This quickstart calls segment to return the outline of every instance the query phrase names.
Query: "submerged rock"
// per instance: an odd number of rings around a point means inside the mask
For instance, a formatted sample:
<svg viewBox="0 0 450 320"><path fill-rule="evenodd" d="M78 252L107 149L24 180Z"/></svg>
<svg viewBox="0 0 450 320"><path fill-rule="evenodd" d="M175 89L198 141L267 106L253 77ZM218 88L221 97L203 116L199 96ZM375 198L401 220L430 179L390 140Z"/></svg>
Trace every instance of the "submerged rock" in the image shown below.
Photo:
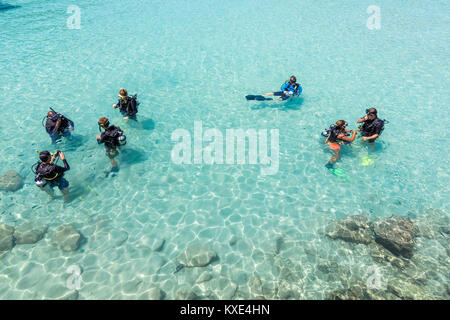
<svg viewBox="0 0 450 320"><path fill-rule="evenodd" d="M33 223L26 222L17 227L14 232L15 243L18 244L33 244L37 242L42 239L43 235L47 232L48 227L46 225L44 226L38 226L31 224Z"/></svg>
<svg viewBox="0 0 450 320"><path fill-rule="evenodd" d="M230 300L234 298L238 289L238 285L231 280L227 277L219 276L214 278L209 281L203 283L202 286L194 286L194 290L193 290L198 296L203 298L208 296L212 297L216 297L216 299L223 300ZM195 289L200 289L196 291Z"/></svg>
<svg viewBox="0 0 450 320"><path fill-rule="evenodd" d="M69 251L73 251L78 250L81 239L81 234L71 225L60 225L54 232L52 236L53 243L60 249L67 252Z"/></svg>
<svg viewBox="0 0 450 320"><path fill-rule="evenodd" d="M329 300L365 300L369 299L366 295L364 291L368 289L364 285L360 286L359 285L355 285L347 289L336 290L332 292L328 295L326 299Z"/></svg>
<svg viewBox="0 0 450 320"><path fill-rule="evenodd" d="M206 282L211 280L212 278L213 280L213 276L210 272L206 271L204 272L197 278L196 282L197 284L200 283Z"/></svg>
<svg viewBox="0 0 450 320"><path fill-rule="evenodd" d="M408 258L412 258L415 243L413 238L416 236L413 223L410 219L398 216L392 216L392 217L378 221L373 223L373 228L375 236L375 241L396 255Z"/></svg>
<svg viewBox="0 0 450 320"><path fill-rule="evenodd" d="M212 260L216 258L217 256L216 252L207 244L198 242L194 242L196 243L191 244L184 250L180 253L177 259L179 263L187 267L203 267L209 264Z"/></svg>
<svg viewBox="0 0 450 320"><path fill-rule="evenodd" d="M21 177L16 171L12 170L10 170L0 177L0 190L11 191L15 191L21 188L23 182Z"/></svg>
<svg viewBox="0 0 450 320"><path fill-rule="evenodd" d="M178 300L195 300L199 298L199 297L192 289L192 288L187 285L183 285L176 291L175 295L175 299Z"/></svg>
<svg viewBox="0 0 450 320"><path fill-rule="evenodd" d="M161 251L165 243L165 239L159 237L154 235L150 235L152 236L144 236L140 239L140 243L144 245L149 247L152 251L156 252Z"/></svg>
<svg viewBox="0 0 450 320"><path fill-rule="evenodd" d="M343 219L342 220L334 221L329 232L327 232L327 236L333 239L340 239L348 242L357 243L368 244L373 241L372 232L370 226L370 217L366 213L361 215L350 215Z"/></svg>
<svg viewBox="0 0 450 320"><path fill-rule="evenodd" d="M14 236L13 238L14 231L14 227L5 224L1 224L3 225L0 225L0 252L10 250L14 245Z"/></svg>
<svg viewBox="0 0 450 320"><path fill-rule="evenodd" d="M263 292L262 283L259 277L255 275L256 276L254 276L248 280L248 287L252 296L259 297L263 297Z"/></svg>
<svg viewBox="0 0 450 320"><path fill-rule="evenodd" d="M371 243L370 245L369 243L370 254L375 261L380 262L386 261L399 268L400 269L404 269L409 264L409 260L406 259L399 256L394 255L393 253L385 248L381 245L377 243Z"/></svg>
<svg viewBox="0 0 450 320"><path fill-rule="evenodd" d="M339 270L339 266L337 262L333 261L325 260L321 259L317 267L319 271L326 274L333 273L337 273Z"/></svg>
<svg viewBox="0 0 450 320"><path fill-rule="evenodd" d="M415 218L414 222L416 233L418 237L424 237L430 239L437 239L445 236L445 235L450 233L450 215L443 211L438 209L428 209L416 219Z"/></svg>
<svg viewBox="0 0 450 320"><path fill-rule="evenodd" d="M329 294L326 299L329 300L385 300L385 297L384 297L374 290L370 290L363 282L359 281L358 282L345 289L335 290Z"/></svg>
<svg viewBox="0 0 450 320"><path fill-rule="evenodd" d="M164 296L164 292L160 289L155 287L153 288L151 288L143 293L144 294L140 295L139 299L144 300L162 300Z"/></svg>
<svg viewBox="0 0 450 320"><path fill-rule="evenodd" d="M428 291L424 286L420 286L405 280L396 279L392 279L392 280L388 282L387 290L403 300L433 300L434 298Z"/></svg>
<svg viewBox="0 0 450 320"><path fill-rule="evenodd" d="M272 273L276 278L276 282L265 281L262 285L262 295L268 299L301 299L301 295L302 293L306 275L304 270L302 264L280 255L266 255L265 258L267 262L271 264L272 269Z"/></svg>

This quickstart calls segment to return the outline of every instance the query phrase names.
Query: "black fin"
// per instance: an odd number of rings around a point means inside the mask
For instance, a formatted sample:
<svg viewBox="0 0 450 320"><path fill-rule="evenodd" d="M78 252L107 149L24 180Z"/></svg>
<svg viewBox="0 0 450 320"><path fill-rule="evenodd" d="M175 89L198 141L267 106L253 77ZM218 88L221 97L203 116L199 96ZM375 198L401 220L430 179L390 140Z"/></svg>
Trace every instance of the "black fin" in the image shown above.
<svg viewBox="0 0 450 320"><path fill-rule="evenodd" d="M260 101L272 100L272 98L267 98L261 95L257 96L255 96L255 100Z"/></svg>
<svg viewBox="0 0 450 320"><path fill-rule="evenodd" d="M247 95L245 98L248 100L255 100L259 101L272 100L272 98L267 98L261 95Z"/></svg>

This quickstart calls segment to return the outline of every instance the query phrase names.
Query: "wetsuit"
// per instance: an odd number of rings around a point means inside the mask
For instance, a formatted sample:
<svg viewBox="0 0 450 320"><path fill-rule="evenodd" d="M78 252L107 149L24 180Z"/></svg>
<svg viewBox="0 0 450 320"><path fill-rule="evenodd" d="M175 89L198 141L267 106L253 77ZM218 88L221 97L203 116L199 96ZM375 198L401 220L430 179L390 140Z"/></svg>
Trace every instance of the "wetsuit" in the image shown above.
<svg viewBox="0 0 450 320"><path fill-rule="evenodd" d="M52 143L54 143L61 139L62 135L63 136L69 139L71 138L71 134L69 128L70 127L74 128L74 122L69 119L68 119L61 115L61 116L53 120L51 118L47 118L45 126L47 132L50 136L52 140ZM61 122L59 127L57 127L57 122L60 118Z"/></svg>
<svg viewBox="0 0 450 320"><path fill-rule="evenodd" d="M117 105L120 110L120 111L123 116L127 116L131 119L136 120L136 115L138 111L137 108L137 103L135 97L134 99L128 96L124 99L119 99Z"/></svg>
<svg viewBox="0 0 450 320"><path fill-rule="evenodd" d="M376 118L372 120L365 120L360 130L362 135L367 137L376 134L380 135L381 133L384 129L384 121L378 118ZM371 142L373 142L376 140L374 139L372 139L367 141Z"/></svg>
<svg viewBox="0 0 450 320"><path fill-rule="evenodd" d="M104 143L106 151L106 155L110 158L114 158L118 154L117 147L119 146L117 142L117 136L114 134L118 131L122 130L118 127L112 125L103 131L100 136L100 139L97 140L98 144L100 144Z"/></svg>
<svg viewBox="0 0 450 320"><path fill-rule="evenodd" d="M286 82L281 88L281 91L277 92L273 92L274 96L280 96L282 100L285 100L289 98L294 95L298 97L301 93L302 89L300 85L298 83L292 84L290 82ZM284 93L284 91L288 91L290 93L288 94Z"/></svg>
<svg viewBox="0 0 450 320"><path fill-rule="evenodd" d="M55 164L52 164L40 162L36 168L36 176L35 181L39 181L43 180L47 182L48 185L52 188L56 186L61 190L66 189L69 185L68 181L64 177L64 173L71 169L67 161L63 160L64 167L59 166Z"/></svg>
<svg viewBox="0 0 450 320"><path fill-rule="evenodd" d="M334 128L330 131L330 134L326 141L332 150L337 151L339 151L342 143L347 144L348 144L354 140L355 136L354 134L351 138L349 138L345 137L344 139L338 138L339 135L344 134L345 136L345 132L340 132L338 129Z"/></svg>

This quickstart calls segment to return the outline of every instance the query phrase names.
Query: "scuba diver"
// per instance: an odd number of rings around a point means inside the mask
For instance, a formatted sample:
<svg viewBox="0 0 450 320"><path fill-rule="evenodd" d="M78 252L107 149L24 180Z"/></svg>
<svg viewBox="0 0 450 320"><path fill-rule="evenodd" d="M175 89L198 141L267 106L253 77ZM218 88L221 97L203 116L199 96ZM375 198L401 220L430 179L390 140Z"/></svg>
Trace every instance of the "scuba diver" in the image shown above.
<svg viewBox="0 0 450 320"><path fill-rule="evenodd" d="M70 140L72 139L70 131L74 131L74 125L73 121L58 113L51 108L49 109L52 110L48 112L47 117L43 117L42 123L52 140L52 145L60 141L63 136ZM47 118L45 124L44 123L44 118Z"/></svg>
<svg viewBox="0 0 450 320"><path fill-rule="evenodd" d="M106 154L111 161L113 167L113 171L118 171L118 163L113 159L119 154L117 148L126 144L126 137L123 132L120 128L110 124L109 119L105 117L101 117L98 122L99 130L102 134L96 136L98 144L104 143L106 151ZM105 129L102 133L101 128Z"/></svg>
<svg viewBox="0 0 450 320"><path fill-rule="evenodd" d="M339 120L328 129L322 133L323 136L327 136L326 142L327 142L331 150L333 150L335 154L326 165L327 168L332 168L334 164L338 159L340 154L341 144L348 144L354 141L356 136L357 132L356 130L347 130L346 127L349 124L343 120ZM352 133L351 137L349 138L350 133Z"/></svg>
<svg viewBox="0 0 450 320"><path fill-rule="evenodd" d="M296 82L297 81L295 76L291 76L289 80L284 83L281 87L281 91L275 92L267 93L263 95L247 95L246 98L248 100L256 100L261 101L268 100L272 100L272 98L266 98L266 96L277 96L281 97L277 100L286 100L291 97L295 96L298 97L302 93L302 89L301 85Z"/></svg>
<svg viewBox="0 0 450 320"><path fill-rule="evenodd" d="M361 138L365 141L367 141L370 143L374 142L380 135L384 129L384 125L387 120L382 120L377 117L377 110L374 108L366 109L366 116L358 119L357 123L363 123L363 125L359 127L361 133L363 137Z"/></svg>
<svg viewBox="0 0 450 320"><path fill-rule="evenodd" d="M36 185L49 194L51 198L54 198L54 193L53 189L56 185L62 193L64 197L65 202L70 202L69 189L68 190L69 185L68 181L64 177L64 173L71 169L67 161L66 161L64 153L58 150L55 154L51 154L50 152L46 151L38 152L41 162L37 162L32 168L32 171L36 174L35 179ZM57 163L58 157L63 161L64 167L56 165L55 159Z"/></svg>
<svg viewBox="0 0 450 320"><path fill-rule="evenodd" d="M136 121L137 121L136 116L136 115L138 111L137 107L140 103L137 99L137 94L133 95L134 96L129 97L126 89L120 89L119 94L119 98L118 103L113 105L113 108L119 108L119 109L121 113L124 117L124 119L132 119Z"/></svg>

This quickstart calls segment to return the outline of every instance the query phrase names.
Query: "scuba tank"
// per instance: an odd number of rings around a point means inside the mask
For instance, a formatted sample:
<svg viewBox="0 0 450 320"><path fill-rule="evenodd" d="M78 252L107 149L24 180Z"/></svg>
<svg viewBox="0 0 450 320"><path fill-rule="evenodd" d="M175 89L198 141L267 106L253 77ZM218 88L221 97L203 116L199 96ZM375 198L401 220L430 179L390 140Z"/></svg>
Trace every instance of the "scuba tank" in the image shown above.
<svg viewBox="0 0 450 320"><path fill-rule="evenodd" d="M121 133L117 138L117 142L119 146L124 146L126 143L126 137L123 133L122 131L122 135Z"/></svg>
<svg viewBox="0 0 450 320"><path fill-rule="evenodd" d="M350 143L345 141L339 140L337 138L338 134L336 133L337 129L335 125L334 124L329 126L329 128L324 130L321 134L322 136L327 138L326 141L327 142L329 141L333 143L341 143L348 144ZM342 133L346 136L350 136L352 135L348 132L344 132ZM346 122L345 121L345 125L348 126L348 123Z"/></svg>
<svg viewBox="0 0 450 320"><path fill-rule="evenodd" d="M124 146L126 143L126 136L124 135L124 131L121 130L120 127L112 126L114 130L105 130L105 136L108 137L108 142L116 146ZM99 125L99 130L101 133L101 128Z"/></svg>
<svg viewBox="0 0 450 320"><path fill-rule="evenodd" d="M58 150L55 154L50 154L51 156L56 158L56 159L55 163L53 163L43 172L38 172L37 167L43 162L39 162L39 161L32 165L31 170L36 176L35 177L35 183L39 188L43 188L47 185L47 181L46 176L52 172L54 167L58 161L59 159L57 157L60 151ZM35 151L39 154L41 153L37 150ZM57 174L56 176L53 178L56 178ZM50 179L48 180L52 180L54 179Z"/></svg>
<svg viewBox="0 0 450 320"><path fill-rule="evenodd" d="M293 85L294 89L294 93L288 95L291 96L300 96L300 95L302 92L302 88L300 84L296 83ZM281 86L281 90L283 91L283 86L291 82L288 80Z"/></svg>
<svg viewBox="0 0 450 320"><path fill-rule="evenodd" d="M332 131L334 131L336 128L334 124L332 126L331 124L329 128L324 130L321 134L323 137L329 137ZM347 136L350 136L350 133L347 132L343 133ZM345 125L348 126L348 122L345 122Z"/></svg>

